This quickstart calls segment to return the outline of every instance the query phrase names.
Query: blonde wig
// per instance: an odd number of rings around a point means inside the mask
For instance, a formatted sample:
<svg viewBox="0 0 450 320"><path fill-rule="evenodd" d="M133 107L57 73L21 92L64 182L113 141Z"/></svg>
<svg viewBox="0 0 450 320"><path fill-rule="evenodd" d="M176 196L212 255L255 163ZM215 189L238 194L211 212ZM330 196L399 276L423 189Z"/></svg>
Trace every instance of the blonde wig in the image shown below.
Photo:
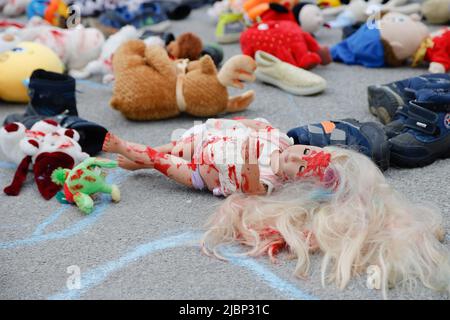
<svg viewBox="0 0 450 320"><path fill-rule="evenodd" d="M224 259L220 254L219 245L227 243L239 243L250 247L246 254L252 256L268 254L272 260L279 249L286 249L297 259L295 274L300 277L306 276L310 267L310 254L319 250L323 256L321 265L322 285L333 281L341 289L345 288L352 276L358 275L374 268L379 270L379 288L387 299L387 288L398 286L412 291L418 279L427 287L448 292L450 287L450 266L448 249L440 242L444 237L439 211L431 206L413 204L390 187L380 171L369 158L353 151L334 147L328 147L323 149L331 154L331 161L323 181L303 179L286 185L281 189L268 196L249 196L239 193L229 196L210 219L207 231L202 240L202 248L205 253Z"/></svg>

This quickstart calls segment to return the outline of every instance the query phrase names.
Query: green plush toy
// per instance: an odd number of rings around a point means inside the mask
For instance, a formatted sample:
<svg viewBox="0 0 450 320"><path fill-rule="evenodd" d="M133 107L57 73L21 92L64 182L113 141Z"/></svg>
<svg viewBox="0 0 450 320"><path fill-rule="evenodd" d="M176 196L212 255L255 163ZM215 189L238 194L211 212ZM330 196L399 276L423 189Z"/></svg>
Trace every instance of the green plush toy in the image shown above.
<svg viewBox="0 0 450 320"><path fill-rule="evenodd" d="M59 168L53 171L52 176L52 181L58 185L63 185L63 191L58 192L57 199L62 203L75 203L81 211L87 214L91 213L94 207L94 202L91 195L99 192L111 194L112 200L116 202L120 201L120 191L116 185L110 185L105 182L105 174L100 168L114 168L118 166L117 161L90 157L72 169Z"/></svg>

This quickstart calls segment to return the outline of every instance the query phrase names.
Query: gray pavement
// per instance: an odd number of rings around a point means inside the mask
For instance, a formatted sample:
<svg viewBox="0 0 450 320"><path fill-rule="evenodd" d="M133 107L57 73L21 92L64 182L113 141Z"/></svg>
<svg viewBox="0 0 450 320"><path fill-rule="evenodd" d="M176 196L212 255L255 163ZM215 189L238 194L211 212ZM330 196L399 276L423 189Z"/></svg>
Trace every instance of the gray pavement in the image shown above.
<svg viewBox="0 0 450 320"><path fill-rule="evenodd" d="M8 197L0 192L0 299L7 299L236 299L380 299L381 293L365 289L365 277L353 280L345 290L341 291L331 284L324 288L320 283L319 257L314 257L310 277L304 281L292 276L295 262L281 258L277 264L271 264L267 258L236 258L225 262L205 256L199 250L198 243L204 224L221 200L207 193L195 192L178 185L156 172L142 170L132 173L116 170L110 173L110 180L119 184L122 194L122 201L114 205L105 198L98 202L95 212L89 216L83 216L74 206L62 206L54 199L46 202L39 195L31 174L19 197ZM247 86L256 91L256 101L241 115L249 118L264 117L284 131L296 126L333 118L353 117L362 121L375 121L374 117L368 112L366 90L368 85L385 83L425 73L426 69L400 68L370 69L333 63L325 67L318 67L313 71L327 79L328 87L323 94L312 97L295 97L259 82ZM195 119L187 116L163 121L149 122L130 122L108 106L112 88L93 81L78 83L78 107L81 117L100 123L124 138L154 146L168 142L173 129L190 127ZM413 201L429 201L442 210L446 232L450 226L449 182L450 160L440 160L429 166L418 169L390 169L385 173L389 182ZM206 42L214 42L214 28L203 10L197 10L186 20L173 23L171 31L177 34L186 31L196 32ZM441 299L446 297L420 286L409 294L391 290L389 294L392 299ZM340 31L322 30L316 35L319 42L331 45L340 40ZM14 170L0 161L0 185L5 186L13 176ZM23 111L24 106L0 103L0 119L10 113ZM81 271L81 289L68 289L72 283L74 266ZM239 45L224 46L226 58L240 52Z"/></svg>

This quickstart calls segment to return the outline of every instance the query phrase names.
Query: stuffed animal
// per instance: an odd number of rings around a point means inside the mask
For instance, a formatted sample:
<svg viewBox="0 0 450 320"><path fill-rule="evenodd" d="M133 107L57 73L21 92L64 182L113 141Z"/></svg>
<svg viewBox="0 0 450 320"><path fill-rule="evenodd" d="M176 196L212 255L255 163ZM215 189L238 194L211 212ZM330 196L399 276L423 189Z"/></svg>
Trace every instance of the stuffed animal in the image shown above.
<svg viewBox="0 0 450 320"><path fill-rule="evenodd" d="M324 24L324 18L322 12L319 7L313 4L309 3L300 3L295 5L291 8L288 2L283 5L272 1L269 5L269 9L262 14L261 13L260 20L263 22L274 20L289 20L297 23L301 26L303 30L310 33L314 33L318 31Z"/></svg>
<svg viewBox="0 0 450 320"><path fill-rule="evenodd" d="M104 193L111 194L112 199L115 203L120 201L120 189L115 185L109 185L105 180L105 173L101 171L101 168L113 168L117 167L117 161L113 161L109 160L90 157L86 159L72 169L63 168L59 168L54 171L51 176L53 183L63 186L63 191L58 193L57 198L62 203L75 203L79 209L86 214L91 213L94 207L94 202L91 196L97 193Z"/></svg>
<svg viewBox="0 0 450 320"><path fill-rule="evenodd" d="M28 20L35 16L38 16L43 18L51 24L55 26L62 27L66 27L66 21L69 16L69 12L67 4L62 0L31 0L26 9Z"/></svg>
<svg viewBox="0 0 450 320"><path fill-rule="evenodd" d="M79 69L74 69L70 70L69 74L73 77L79 79L84 79L90 77L90 76L99 74L104 76L103 81L108 83L111 79L112 75L112 59L113 55L117 49L121 45L127 41L133 39L138 39L141 33L133 26L129 25L122 28L116 33L109 37L105 42L102 48L100 56L97 60L92 61L87 64L85 68Z"/></svg>
<svg viewBox="0 0 450 320"><path fill-rule="evenodd" d="M399 13L391 12L384 15L378 23L377 27L372 27L367 24L363 24L356 32L346 39L331 48L331 53L334 61L341 62L348 64L357 64L369 67L398 66L402 65L407 59L412 57L419 48L423 40L427 38L429 34L427 27L419 21L421 19L416 15L409 16Z"/></svg>
<svg viewBox="0 0 450 320"><path fill-rule="evenodd" d="M167 44L166 48L168 53L171 58L176 59L182 59L197 60L201 55L203 47L202 41L199 37L192 33L183 33L175 39Z"/></svg>
<svg viewBox="0 0 450 320"><path fill-rule="evenodd" d="M222 14L229 13L229 12L236 13L242 13L243 11L243 5L246 0L224 0L220 1L217 1L213 4L211 8L208 9L207 13L210 18L214 21L217 22L217 21Z"/></svg>
<svg viewBox="0 0 450 320"><path fill-rule="evenodd" d="M9 34L3 33L1 33L0 36L0 53L6 51L13 49L20 41L20 40L17 36Z"/></svg>
<svg viewBox="0 0 450 320"><path fill-rule="evenodd" d="M246 18L251 21L255 22L260 17L267 11L270 9L270 4L275 3L280 4L287 7L291 9L300 1L298 0L248 0L244 2L243 7L245 14Z"/></svg>
<svg viewBox="0 0 450 320"><path fill-rule="evenodd" d="M421 11L427 22L433 24L447 24L450 20L450 0L427 0L422 4Z"/></svg>
<svg viewBox="0 0 450 320"><path fill-rule="evenodd" d="M163 48L156 46L146 46L144 42L139 40L132 40L121 46L116 52L113 58L113 67L116 80L110 105L121 112L127 118L134 120L154 120L174 117L183 112L196 116L204 117L216 115L223 112L235 112L244 110L254 99L254 91L249 91L239 96L230 98L227 89L228 85L243 89L242 81L253 81L256 64L252 58L238 55L229 59L218 73L212 59L207 55L196 61L190 62L186 60L172 61Z"/></svg>
<svg viewBox="0 0 450 320"><path fill-rule="evenodd" d="M53 26L46 21L39 17L33 17L24 29L20 29L10 30L6 32L12 33L23 41L30 41L42 44L53 50L59 57L69 70L74 69L82 69L90 62L98 58L101 52L105 39L103 34L98 30L94 28L86 28L82 25L78 25L74 28L68 29L64 29Z"/></svg>
<svg viewBox="0 0 450 320"><path fill-rule="evenodd" d="M450 28L445 28L433 34L428 38L423 41L419 49L416 53L414 57L412 65L413 67L418 66L422 61L429 62L429 67L428 71L431 73L447 73L450 69Z"/></svg>
<svg viewBox="0 0 450 320"><path fill-rule="evenodd" d="M240 40L242 52L246 55L253 57L259 49L273 55L283 61L304 69L310 69L320 64L327 64L331 62L331 57L327 47L321 47L315 39L307 32L303 31L301 27L295 22L286 20L280 21L266 21L252 26L242 33Z"/></svg>
<svg viewBox="0 0 450 320"><path fill-rule="evenodd" d="M30 1L31 0L5 0L4 3L3 11L2 13L6 16L10 17L14 17L19 16L25 13L26 8ZM2 7L0 4L0 8Z"/></svg>
<svg viewBox="0 0 450 320"><path fill-rule="evenodd" d="M408 14L418 13L420 10L420 4L416 3L406 4L408 0L390 0L384 4L382 4L382 0L371 0L367 1L363 0L351 0L348 5L343 5L338 7L326 8L322 10L323 14L327 17L337 15L335 19L327 23L330 28L341 28L360 23L363 23L367 21L369 17L379 18L382 13L393 12Z"/></svg>
<svg viewBox="0 0 450 320"><path fill-rule="evenodd" d="M80 139L79 134L74 130L60 127L54 120L42 120L33 125L31 129L27 130L23 124L16 122L5 125L0 130L0 148L7 160L14 162L18 165L13 181L4 191L7 195L14 196L18 195L25 180L28 168L32 163L36 183L42 196L47 200L53 197L59 189L51 180L51 174L57 167L71 168L85 159L90 155L83 152L77 141Z"/></svg>
<svg viewBox="0 0 450 320"><path fill-rule="evenodd" d="M0 99L12 102L20 102L25 103L29 101L29 97L27 93L27 89L24 83L31 75L34 70L41 69L58 73L62 73L64 69L64 65L57 55L49 48L39 43L25 42L20 42L17 46L10 50L0 54Z"/></svg>

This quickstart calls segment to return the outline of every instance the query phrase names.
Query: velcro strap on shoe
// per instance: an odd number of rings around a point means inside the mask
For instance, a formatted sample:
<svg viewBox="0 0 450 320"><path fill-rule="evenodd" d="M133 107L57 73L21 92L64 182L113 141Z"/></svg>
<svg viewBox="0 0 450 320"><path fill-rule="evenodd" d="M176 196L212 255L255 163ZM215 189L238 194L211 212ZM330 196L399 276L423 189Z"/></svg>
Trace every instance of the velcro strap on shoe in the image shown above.
<svg viewBox="0 0 450 320"><path fill-rule="evenodd" d="M336 129L332 131L330 138L330 144L333 145L345 145L346 143L346 132L342 130L338 129Z"/></svg>
<svg viewBox="0 0 450 320"><path fill-rule="evenodd" d="M437 124L438 122L438 115L435 113L415 104L415 103L410 102L408 113L408 118L405 123L405 127L413 129L424 133L434 135L438 130Z"/></svg>
<svg viewBox="0 0 450 320"><path fill-rule="evenodd" d="M308 130L310 134L310 145L320 147L327 146L328 144L327 137L325 133L324 135L323 129L314 125L308 125Z"/></svg>
<svg viewBox="0 0 450 320"><path fill-rule="evenodd" d="M433 112L450 112L450 103L442 103L423 101L414 101L415 104L427 109Z"/></svg>

